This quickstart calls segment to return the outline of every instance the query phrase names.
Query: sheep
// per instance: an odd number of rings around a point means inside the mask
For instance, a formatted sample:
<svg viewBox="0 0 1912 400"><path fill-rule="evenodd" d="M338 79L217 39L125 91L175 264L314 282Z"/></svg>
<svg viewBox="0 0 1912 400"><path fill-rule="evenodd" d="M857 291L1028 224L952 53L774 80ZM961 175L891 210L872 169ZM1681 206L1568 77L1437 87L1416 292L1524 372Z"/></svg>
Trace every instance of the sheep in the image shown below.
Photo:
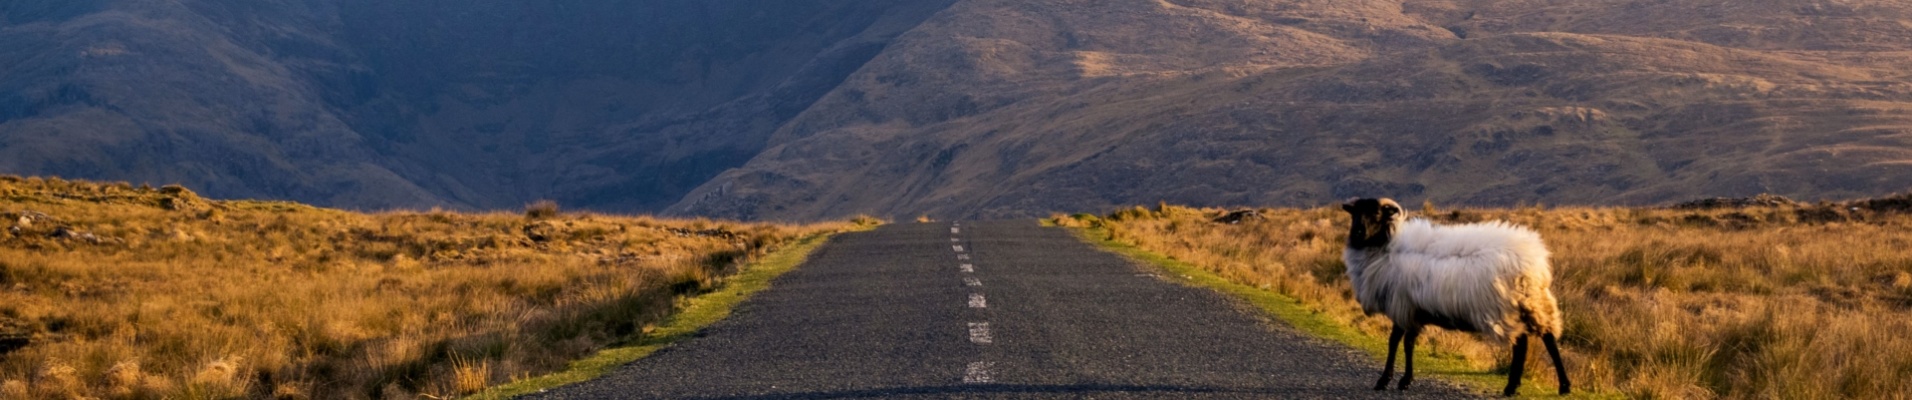
<svg viewBox="0 0 1912 400"><path fill-rule="evenodd" d="M1343 257L1355 296L1365 313L1386 315L1394 325L1389 336L1387 361L1375 390L1385 390L1393 372L1396 350L1405 339L1404 371L1397 388L1405 390L1413 379L1413 353L1418 336L1426 325L1479 334L1485 339L1502 343L1513 337L1511 370L1503 395L1515 395L1524 372L1529 336L1539 336L1554 363L1561 395L1572 392L1557 343L1562 323L1555 296L1550 292L1551 277L1549 253L1536 231L1499 221L1459 225L1437 226L1424 219L1407 219L1399 203L1384 199L1356 199L1342 205L1352 220Z"/></svg>

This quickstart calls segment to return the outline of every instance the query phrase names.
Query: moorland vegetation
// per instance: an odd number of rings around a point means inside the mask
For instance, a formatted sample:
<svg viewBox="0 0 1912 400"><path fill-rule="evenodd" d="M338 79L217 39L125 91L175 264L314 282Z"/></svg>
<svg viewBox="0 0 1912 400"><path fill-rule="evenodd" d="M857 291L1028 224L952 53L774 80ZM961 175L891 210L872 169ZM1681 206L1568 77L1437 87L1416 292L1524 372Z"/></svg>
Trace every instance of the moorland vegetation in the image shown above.
<svg viewBox="0 0 1912 400"><path fill-rule="evenodd" d="M1912 203L1912 195L1843 202L1797 203L1778 198L1699 201L1675 207L1574 207L1440 208L1428 203L1412 215L1450 224L1502 219L1538 230L1553 253L1554 285L1566 323L1562 343L1576 388L1643 398L1894 398L1912 390L1912 326ZM1134 207L1103 216L1079 214L1051 220L1190 264L1231 281L1289 296L1312 310L1373 340L1386 337L1389 325L1384 316L1366 316L1352 297L1342 258L1349 217L1337 207L1260 209L1243 212L1162 204L1153 209ZM1508 370L1507 346L1457 332L1437 331L1423 336L1423 344L1443 357L1457 357L1479 372L1499 374ZM1551 370L1539 359L1529 364L1536 387L1552 387Z"/></svg>
<svg viewBox="0 0 1912 400"><path fill-rule="evenodd" d="M43 178L0 177L0 394L0 398L440 398L472 393L492 385L557 370L600 349L642 336L686 299L718 286L748 262L804 238L845 228L848 224L781 225L562 212L554 202L534 203L524 213L427 211L352 212L286 202L206 199L181 186L152 187Z"/></svg>

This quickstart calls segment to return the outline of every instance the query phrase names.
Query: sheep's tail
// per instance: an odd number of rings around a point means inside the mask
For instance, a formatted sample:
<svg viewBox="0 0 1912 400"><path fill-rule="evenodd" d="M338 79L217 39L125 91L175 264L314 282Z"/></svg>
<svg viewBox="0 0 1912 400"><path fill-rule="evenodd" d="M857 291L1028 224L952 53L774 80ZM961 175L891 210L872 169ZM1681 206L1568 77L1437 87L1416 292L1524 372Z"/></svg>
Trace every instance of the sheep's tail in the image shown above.
<svg viewBox="0 0 1912 400"><path fill-rule="evenodd" d="M1563 332L1563 318L1557 306L1558 302L1554 295L1549 290L1542 295L1544 304L1537 304L1535 309L1544 310L1544 316L1536 319L1539 319L1537 326L1545 330L1537 333L1542 334L1552 334L1558 338Z"/></svg>
<svg viewBox="0 0 1912 400"><path fill-rule="evenodd" d="M1528 283L1533 286L1515 292L1527 294L1516 300L1517 310L1521 325L1525 327L1528 334L1537 335L1553 334L1558 338L1563 332L1563 319L1558 307L1558 301L1547 284Z"/></svg>
<svg viewBox="0 0 1912 400"><path fill-rule="evenodd" d="M1559 302L1551 289L1553 278L1549 252L1537 233L1530 229L1511 224L1495 221L1498 225L1519 233L1514 246L1520 259L1515 278L1514 303L1518 310L1521 325L1526 328L1526 333L1537 335L1553 334L1557 337L1563 333L1563 319L1558 306Z"/></svg>

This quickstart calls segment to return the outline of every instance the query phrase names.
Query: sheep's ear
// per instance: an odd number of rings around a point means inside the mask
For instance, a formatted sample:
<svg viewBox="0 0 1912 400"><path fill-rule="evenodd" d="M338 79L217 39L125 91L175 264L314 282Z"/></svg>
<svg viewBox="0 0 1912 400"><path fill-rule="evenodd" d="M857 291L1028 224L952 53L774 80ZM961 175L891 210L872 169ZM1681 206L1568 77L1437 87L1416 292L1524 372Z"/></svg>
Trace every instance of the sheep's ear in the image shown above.
<svg viewBox="0 0 1912 400"><path fill-rule="evenodd" d="M1341 205L1342 209L1347 212L1352 213L1355 211L1354 206L1350 201L1349 203L1345 203Z"/></svg>

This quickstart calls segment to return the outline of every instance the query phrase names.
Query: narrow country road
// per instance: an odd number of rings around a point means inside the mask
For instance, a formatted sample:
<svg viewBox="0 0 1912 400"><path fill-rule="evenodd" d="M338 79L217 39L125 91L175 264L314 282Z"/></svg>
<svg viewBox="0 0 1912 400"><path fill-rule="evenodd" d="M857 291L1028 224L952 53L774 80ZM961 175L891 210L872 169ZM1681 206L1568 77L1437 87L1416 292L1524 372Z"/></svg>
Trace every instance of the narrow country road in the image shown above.
<svg viewBox="0 0 1912 400"><path fill-rule="evenodd" d="M1312 341L1275 326L1219 294L1166 281L1121 257L1097 250L1060 229L1039 227L1034 221L893 224L874 231L841 235L816 252L805 265L775 280L772 287L739 306L734 315L698 335L598 379L530 396L539 399L1017 398L1460 398L1473 397L1439 381L1421 380L1407 393L1369 391L1380 367L1359 355Z"/></svg>

